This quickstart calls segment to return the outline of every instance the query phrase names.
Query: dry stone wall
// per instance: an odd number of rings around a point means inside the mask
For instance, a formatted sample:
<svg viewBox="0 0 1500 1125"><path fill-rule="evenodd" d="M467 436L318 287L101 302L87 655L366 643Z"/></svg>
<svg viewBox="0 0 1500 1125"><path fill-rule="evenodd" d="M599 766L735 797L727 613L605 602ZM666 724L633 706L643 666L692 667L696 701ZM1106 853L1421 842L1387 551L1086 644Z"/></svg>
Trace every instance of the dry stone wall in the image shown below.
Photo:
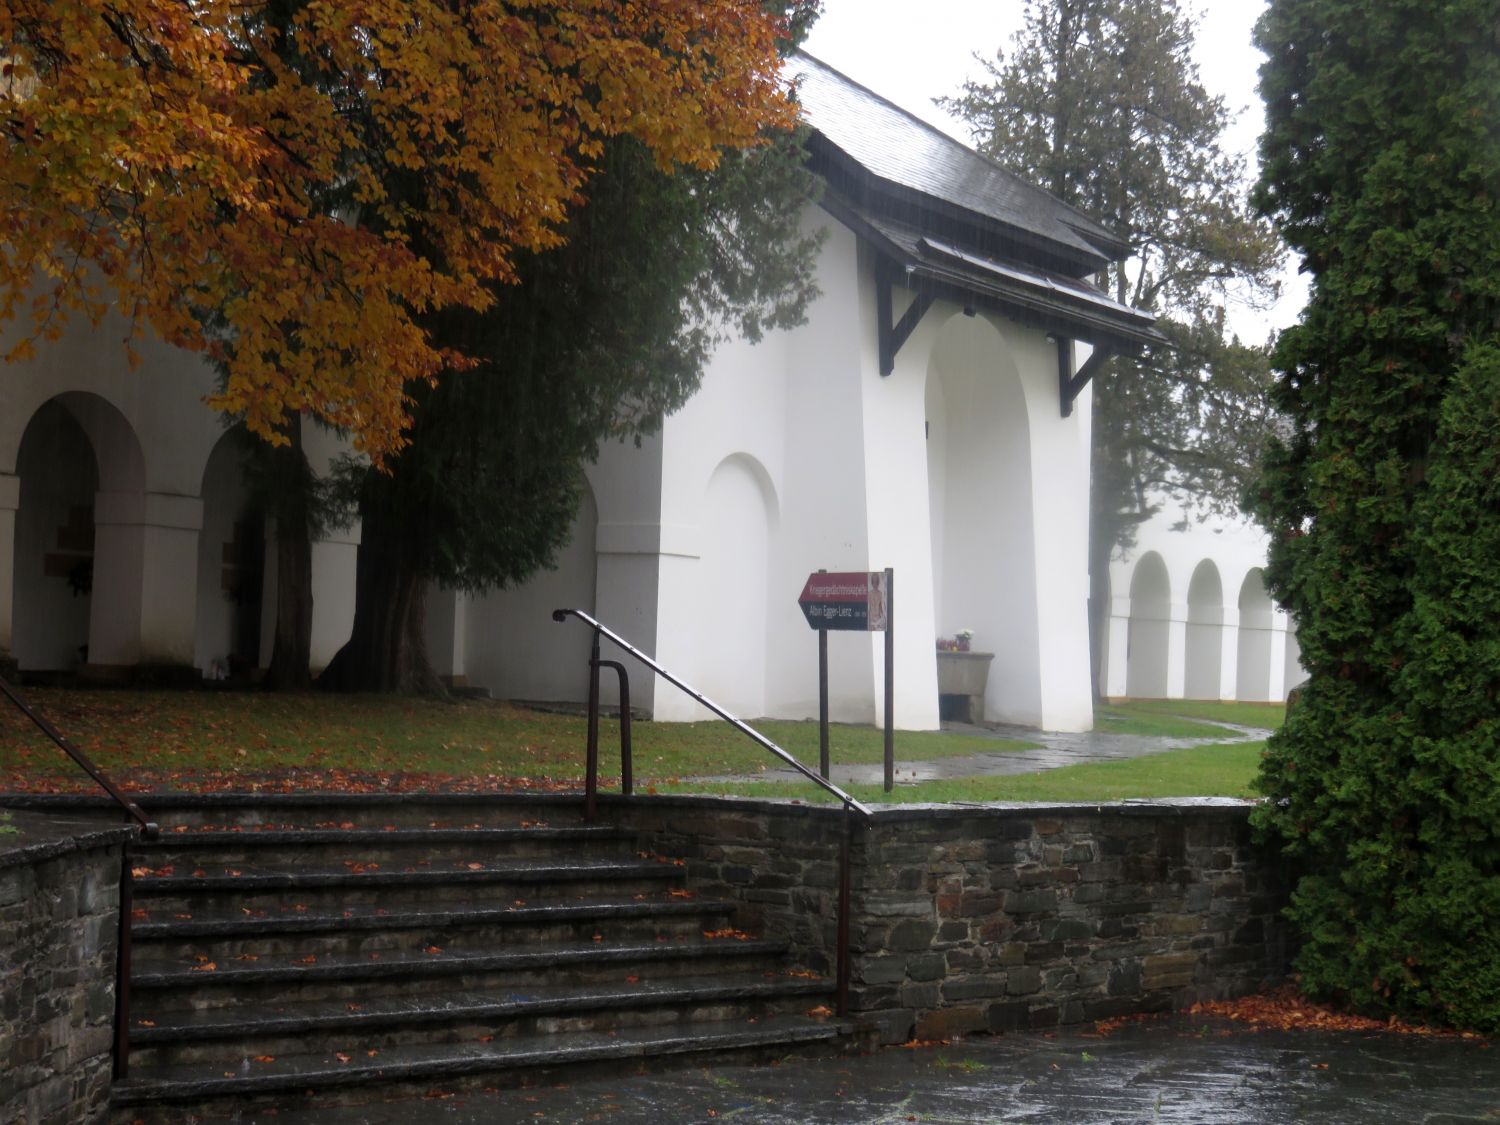
<svg viewBox="0 0 1500 1125"><path fill-rule="evenodd" d="M866 1015L887 1041L1041 1027L1186 1007L1197 1000L1245 994L1284 975L1290 954L1280 916L1286 893L1272 856L1252 845L1245 802L1185 800L1074 807L884 808L852 831L852 1011ZM668 801L619 806L662 853L685 856L696 886L740 899L744 923L790 939L813 968L833 971L841 813L829 809L747 802L715 807Z"/></svg>
<svg viewBox="0 0 1500 1125"><path fill-rule="evenodd" d="M129 829L23 812L10 812L0 819L0 1061L0 1121L45 1125L81 1125L105 1119L111 1076L121 851Z"/></svg>

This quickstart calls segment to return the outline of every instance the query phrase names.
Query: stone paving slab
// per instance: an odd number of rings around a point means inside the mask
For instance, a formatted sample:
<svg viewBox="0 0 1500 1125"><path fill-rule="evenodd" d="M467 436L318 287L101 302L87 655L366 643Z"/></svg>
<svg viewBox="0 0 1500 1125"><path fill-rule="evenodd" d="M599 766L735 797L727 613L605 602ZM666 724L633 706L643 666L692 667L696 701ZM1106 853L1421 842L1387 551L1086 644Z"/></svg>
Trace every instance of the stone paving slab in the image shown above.
<svg viewBox="0 0 1500 1125"><path fill-rule="evenodd" d="M978 1037L938 1047L894 1049L856 1058L785 1062L777 1066L698 1068L612 1080L589 1080L561 1087L422 1098L374 1105L265 1116L266 1125L477 1125L494 1122L607 1122L652 1125L729 1120L757 1125L840 1125L846 1123L1109 1125L1283 1125L1300 1122L1370 1125L1493 1125L1500 1120L1500 1052L1489 1041L1390 1034L1256 1031L1221 1019L1182 1015L1126 1024L1105 1037L1087 1029ZM255 1125L249 1114L232 1118L240 1125Z"/></svg>

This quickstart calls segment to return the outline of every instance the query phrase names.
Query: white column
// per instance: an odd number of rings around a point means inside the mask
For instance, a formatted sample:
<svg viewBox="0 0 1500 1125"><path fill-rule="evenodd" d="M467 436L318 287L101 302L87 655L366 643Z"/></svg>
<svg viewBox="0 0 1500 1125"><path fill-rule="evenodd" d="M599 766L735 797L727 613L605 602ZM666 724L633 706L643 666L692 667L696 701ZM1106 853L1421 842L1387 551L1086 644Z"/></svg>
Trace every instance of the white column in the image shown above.
<svg viewBox="0 0 1500 1125"><path fill-rule="evenodd" d="M94 498L95 536L87 664L103 668L121 668L136 665L141 657L142 575L144 560L145 492L97 492ZM193 589L196 593L196 566L194 568Z"/></svg>
<svg viewBox="0 0 1500 1125"><path fill-rule="evenodd" d="M1168 637L1166 699L1184 699L1186 694L1186 659L1188 607L1185 603L1173 602L1169 604Z"/></svg>
<svg viewBox="0 0 1500 1125"><path fill-rule="evenodd" d="M193 665L196 623L199 534L202 528L203 506L200 497L146 493L142 533L142 574L139 658L144 664Z"/></svg>
<svg viewBox="0 0 1500 1125"><path fill-rule="evenodd" d="M202 501L196 497L144 492L99 491L95 496L95 547L89 633L89 665L117 668L139 664L189 665L193 664L196 603L198 534L202 524Z"/></svg>
<svg viewBox="0 0 1500 1125"><path fill-rule="evenodd" d="M19 508L20 484L19 476L0 472L0 658L10 653L12 643L14 592L15 527L17 509Z"/></svg>
<svg viewBox="0 0 1500 1125"><path fill-rule="evenodd" d="M1237 608L1225 606L1223 610L1223 623L1221 631L1220 681L1219 698L1227 701L1237 699L1238 647L1240 616Z"/></svg>
<svg viewBox="0 0 1500 1125"><path fill-rule="evenodd" d="M1273 610L1271 632L1269 686L1268 701L1280 701L1286 699L1288 672L1286 667L1287 633L1290 627L1289 614L1283 609L1278 607Z"/></svg>

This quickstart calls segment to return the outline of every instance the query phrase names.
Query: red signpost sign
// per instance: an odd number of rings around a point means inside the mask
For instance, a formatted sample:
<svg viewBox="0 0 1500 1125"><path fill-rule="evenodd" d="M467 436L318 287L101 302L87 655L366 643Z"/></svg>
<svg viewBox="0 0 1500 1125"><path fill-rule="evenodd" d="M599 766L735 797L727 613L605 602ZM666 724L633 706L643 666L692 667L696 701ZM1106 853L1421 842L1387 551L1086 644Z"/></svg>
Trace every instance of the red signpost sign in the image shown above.
<svg viewBox="0 0 1500 1125"><path fill-rule="evenodd" d="M819 635L820 763L820 775L827 780L830 770L827 653L827 634L829 630L885 631L885 753L884 790L892 791L894 770L893 709L894 685L893 570L873 572L815 572L808 577L798 601L808 623Z"/></svg>
<svg viewBox="0 0 1500 1125"><path fill-rule="evenodd" d="M817 572L810 575L799 598L799 604L810 626L816 629L870 631L885 631L888 625L887 574L879 572Z"/></svg>

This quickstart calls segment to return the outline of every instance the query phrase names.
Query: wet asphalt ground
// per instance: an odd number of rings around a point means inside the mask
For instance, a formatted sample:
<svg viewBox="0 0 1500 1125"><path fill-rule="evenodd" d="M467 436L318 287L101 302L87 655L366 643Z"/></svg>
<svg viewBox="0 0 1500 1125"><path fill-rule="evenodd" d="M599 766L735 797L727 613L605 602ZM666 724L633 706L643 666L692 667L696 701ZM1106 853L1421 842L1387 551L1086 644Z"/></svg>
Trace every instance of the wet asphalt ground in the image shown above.
<svg viewBox="0 0 1500 1125"><path fill-rule="evenodd" d="M779 1065L697 1067L651 1075L582 1081L559 1087L432 1096L366 1106L283 1113L265 1120L280 1125L473 1125L513 1122L606 1122L651 1125L731 1121L761 1125L922 1122L928 1125L971 1125L994 1122L1040 1125L1197 1125L1281 1125L1304 1122L1374 1125L1494 1125L1500 1121L1500 1050L1486 1040L1394 1034L1258 1031L1226 1020L1179 1015L1125 1024L1103 1036L1086 1027L1061 1032L977 1036L940 1046L887 1049L854 1058L785 1061Z"/></svg>

